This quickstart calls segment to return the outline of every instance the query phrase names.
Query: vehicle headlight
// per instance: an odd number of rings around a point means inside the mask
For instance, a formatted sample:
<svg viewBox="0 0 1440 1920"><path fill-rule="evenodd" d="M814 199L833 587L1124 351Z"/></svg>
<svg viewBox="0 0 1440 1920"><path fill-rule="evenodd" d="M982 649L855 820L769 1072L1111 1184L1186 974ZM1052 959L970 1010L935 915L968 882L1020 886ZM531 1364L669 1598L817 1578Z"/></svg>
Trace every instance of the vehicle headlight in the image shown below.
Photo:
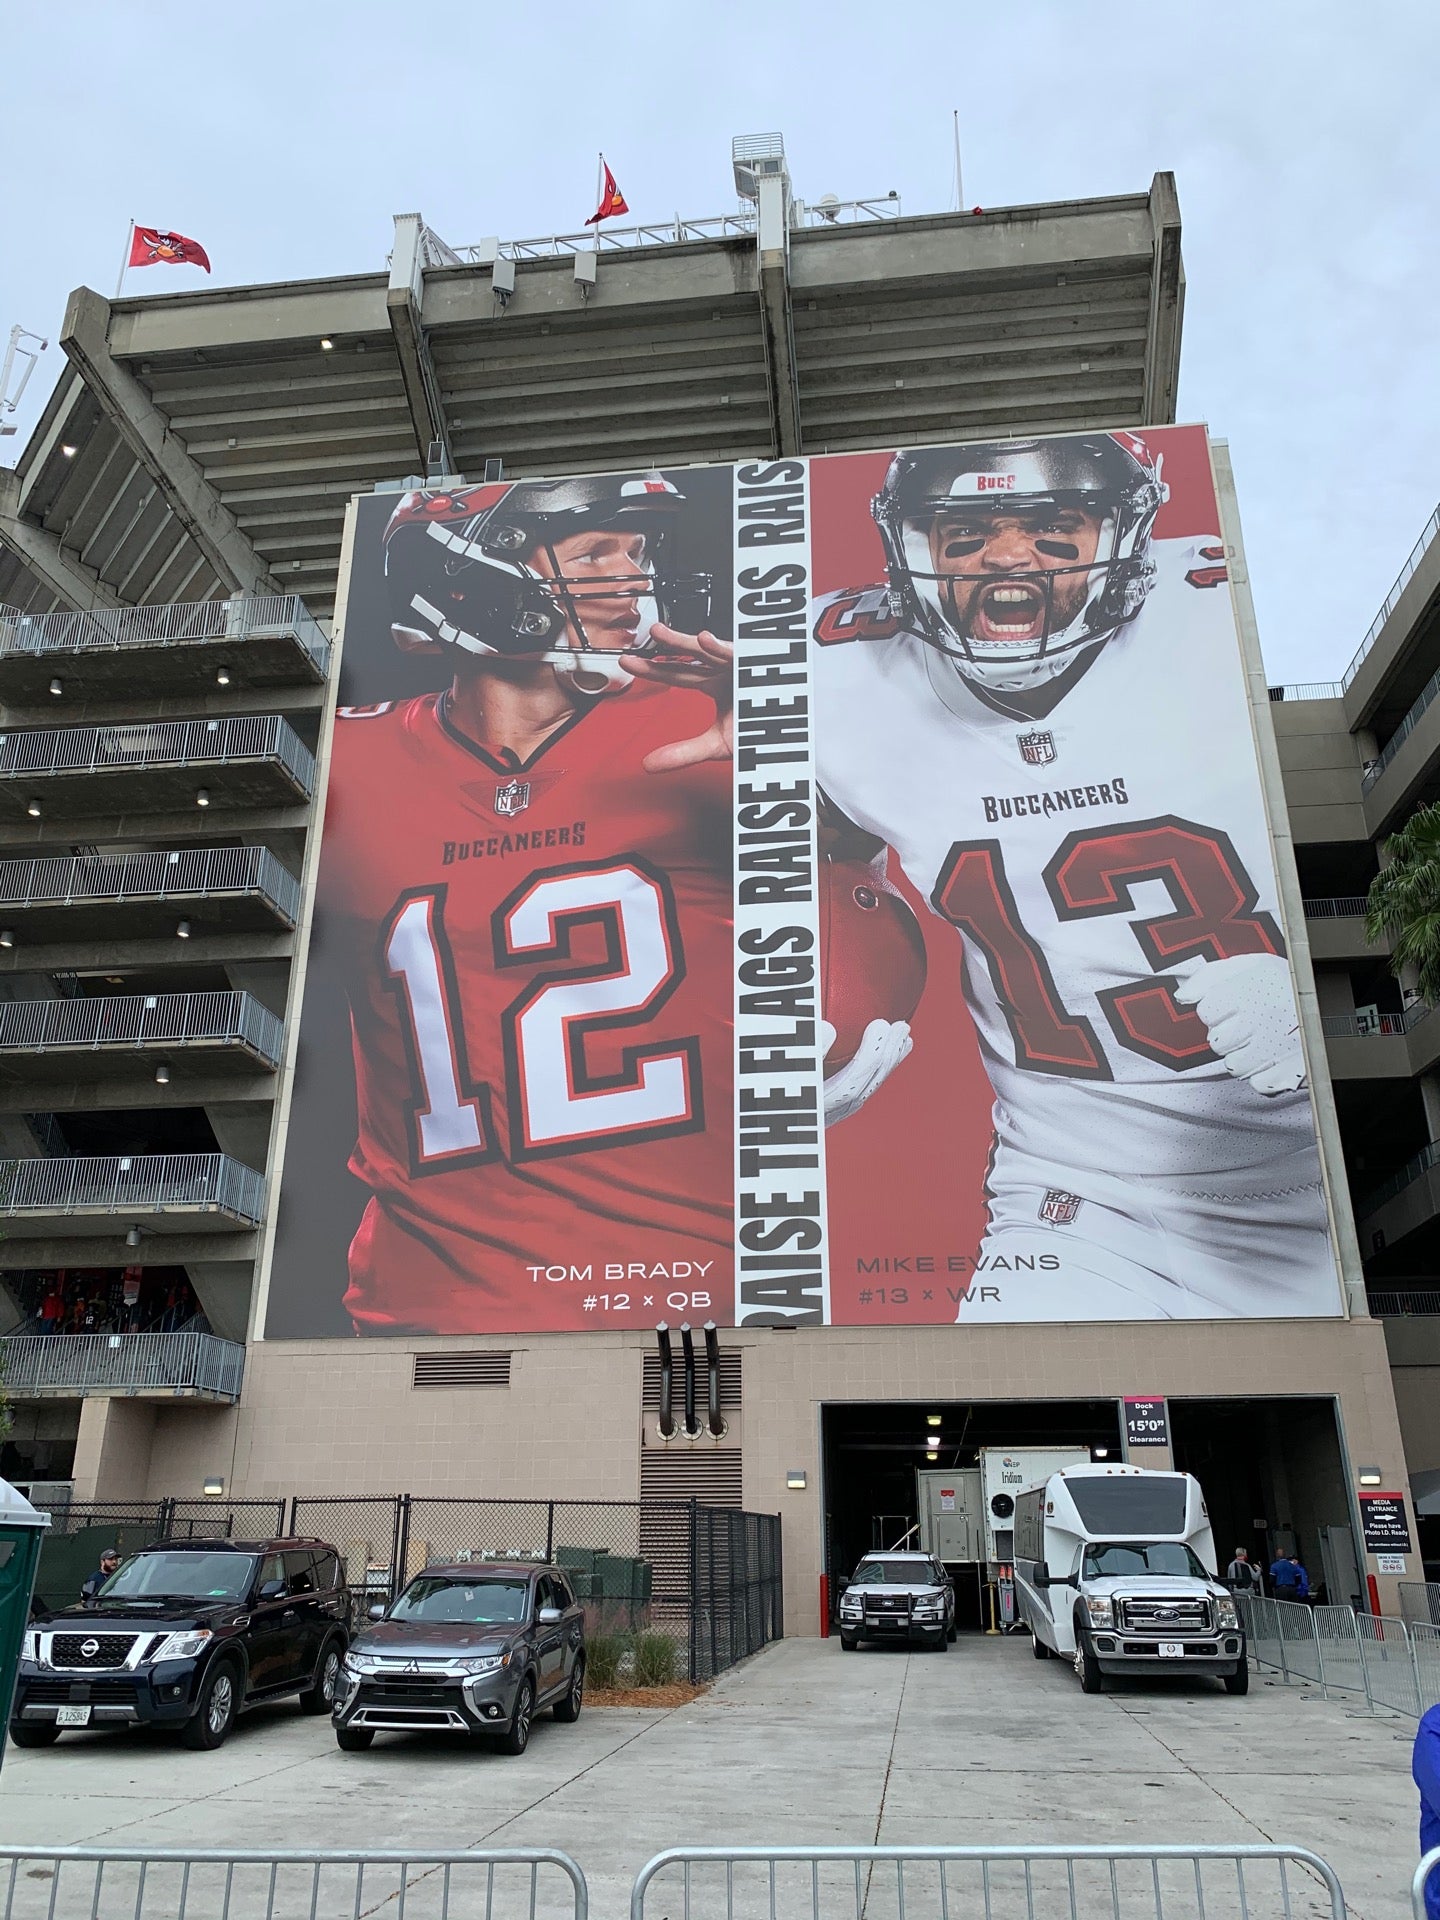
<svg viewBox="0 0 1440 1920"><path fill-rule="evenodd" d="M862 1608L862 1598L859 1594L847 1593L841 1597L840 1606L841 1612L860 1612Z"/></svg>
<svg viewBox="0 0 1440 1920"><path fill-rule="evenodd" d="M1233 1596L1219 1597L1216 1601L1218 1624L1221 1629L1236 1630L1240 1625L1238 1609Z"/></svg>
<svg viewBox="0 0 1440 1920"><path fill-rule="evenodd" d="M461 1670L472 1675L488 1674L499 1671L508 1666L511 1656L507 1650L505 1653L470 1658L459 1663Z"/></svg>
<svg viewBox="0 0 1440 1920"><path fill-rule="evenodd" d="M173 1633L167 1636L149 1657L154 1662L172 1659L196 1658L200 1655L213 1637L211 1630L199 1629Z"/></svg>
<svg viewBox="0 0 1440 1920"><path fill-rule="evenodd" d="M917 1613L933 1613L943 1611L943 1594L937 1591L923 1593L918 1596L916 1608Z"/></svg>
<svg viewBox="0 0 1440 1920"><path fill-rule="evenodd" d="M1113 1618L1111 1602L1108 1596L1089 1595L1085 1601L1091 1627L1110 1627L1113 1623Z"/></svg>
<svg viewBox="0 0 1440 1920"><path fill-rule="evenodd" d="M40 1634L36 1631L26 1631L23 1637L22 1650L22 1658L29 1662L38 1664L40 1659Z"/></svg>

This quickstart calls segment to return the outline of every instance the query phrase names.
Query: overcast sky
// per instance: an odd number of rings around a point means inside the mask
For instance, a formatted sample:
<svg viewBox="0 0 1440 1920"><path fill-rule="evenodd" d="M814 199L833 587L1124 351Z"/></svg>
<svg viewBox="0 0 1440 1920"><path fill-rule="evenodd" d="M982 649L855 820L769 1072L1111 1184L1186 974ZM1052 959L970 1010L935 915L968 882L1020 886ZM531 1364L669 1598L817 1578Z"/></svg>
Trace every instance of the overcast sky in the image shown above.
<svg viewBox="0 0 1440 1920"><path fill-rule="evenodd" d="M1144 190L1157 168L1177 174L1188 282L1179 417L1205 420L1231 443L1270 677L1327 680L1342 672L1440 496L1437 369L1440 4L1435 0L1205 0L985 0L724 5L602 0L402 6L371 0L256 0L223 9L157 0L70 0L5 9L6 232L0 259L0 335L17 321L53 339L74 284L112 294L129 219L174 228L204 242L217 285L376 270L385 262L394 212L417 210L452 244L575 229L592 210L596 149L604 148L637 220L732 208L731 135L781 130L799 195L899 193L909 214L952 206L951 108L961 111L966 203L993 206ZM1 458L12 462L59 368L51 345ZM135 292L206 283L198 270L155 268L129 281Z"/></svg>

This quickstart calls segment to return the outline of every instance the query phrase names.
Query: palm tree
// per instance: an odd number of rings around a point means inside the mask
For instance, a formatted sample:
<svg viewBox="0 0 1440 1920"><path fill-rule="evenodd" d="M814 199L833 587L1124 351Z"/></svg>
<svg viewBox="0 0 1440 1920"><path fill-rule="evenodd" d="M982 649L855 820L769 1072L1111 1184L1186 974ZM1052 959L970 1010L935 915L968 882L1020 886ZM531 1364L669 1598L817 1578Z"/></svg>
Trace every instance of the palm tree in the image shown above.
<svg viewBox="0 0 1440 1920"><path fill-rule="evenodd" d="M1391 863L1372 881L1367 900L1366 935L1374 943L1390 935L1392 972L1399 975L1405 966L1415 967L1420 994L1432 1005L1440 1001L1440 803L1419 808L1387 844Z"/></svg>

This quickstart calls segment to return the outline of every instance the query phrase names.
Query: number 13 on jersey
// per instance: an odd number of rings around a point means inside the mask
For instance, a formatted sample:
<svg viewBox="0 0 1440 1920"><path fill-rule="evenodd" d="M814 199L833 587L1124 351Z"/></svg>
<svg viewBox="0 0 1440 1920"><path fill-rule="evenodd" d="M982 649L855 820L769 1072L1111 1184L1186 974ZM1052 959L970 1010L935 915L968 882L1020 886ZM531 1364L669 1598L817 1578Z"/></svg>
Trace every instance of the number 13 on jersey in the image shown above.
<svg viewBox="0 0 1440 1920"><path fill-rule="evenodd" d="M465 1024L468 993L445 929L446 886L438 885L401 895L386 922L383 949L389 984L399 999L414 1091L408 1114L415 1173L482 1164L502 1156L493 1103L498 1094L507 1112L510 1161L621 1146L704 1128L699 1037L636 1039L604 1073L591 1060L599 1037L649 1027L684 977L685 965L673 898L666 877L636 855L614 862L552 869L532 876L496 910L492 920L493 966L498 973L525 968L530 975L524 990L499 1014L504 1068L502 1088L471 1081ZM599 958L572 953L579 929L596 928L604 951Z"/></svg>

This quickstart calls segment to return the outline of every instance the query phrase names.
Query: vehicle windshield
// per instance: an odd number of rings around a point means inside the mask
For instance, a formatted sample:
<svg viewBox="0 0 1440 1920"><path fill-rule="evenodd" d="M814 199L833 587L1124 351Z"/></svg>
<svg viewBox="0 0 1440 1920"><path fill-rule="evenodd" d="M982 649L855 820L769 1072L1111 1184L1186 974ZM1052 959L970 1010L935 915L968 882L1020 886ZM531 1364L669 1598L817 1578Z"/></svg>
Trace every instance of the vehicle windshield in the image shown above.
<svg viewBox="0 0 1440 1920"><path fill-rule="evenodd" d="M98 1592L102 1603L144 1599L243 1600L251 1585L257 1565L256 1557L244 1553L170 1550L139 1554L123 1564Z"/></svg>
<svg viewBox="0 0 1440 1920"><path fill-rule="evenodd" d="M523 1623L527 1618L530 1583L524 1579L506 1578L461 1579L449 1576L422 1576L414 1580L390 1611L389 1619L448 1624L478 1625Z"/></svg>
<svg viewBox="0 0 1440 1920"><path fill-rule="evenodd" d="M1085 1576L1099 1578L1136 1576L1150 1574L1193 1577L1203 1579L1209 1577L1202 1563L1188 1545L1180 1542L1167 1541L1154 1543L1103 1543L1087 1546L1084 1556L1083 1571Z"/></svg>
<svg viewBox="0 0 1440 1920"><path fill-rule="evenodd" d="M910 1586L935 1584L937 1576L934 1567L926 1561L872 1558L860 1563L854 1576L854 1584L882 1584Z"/></svg>

